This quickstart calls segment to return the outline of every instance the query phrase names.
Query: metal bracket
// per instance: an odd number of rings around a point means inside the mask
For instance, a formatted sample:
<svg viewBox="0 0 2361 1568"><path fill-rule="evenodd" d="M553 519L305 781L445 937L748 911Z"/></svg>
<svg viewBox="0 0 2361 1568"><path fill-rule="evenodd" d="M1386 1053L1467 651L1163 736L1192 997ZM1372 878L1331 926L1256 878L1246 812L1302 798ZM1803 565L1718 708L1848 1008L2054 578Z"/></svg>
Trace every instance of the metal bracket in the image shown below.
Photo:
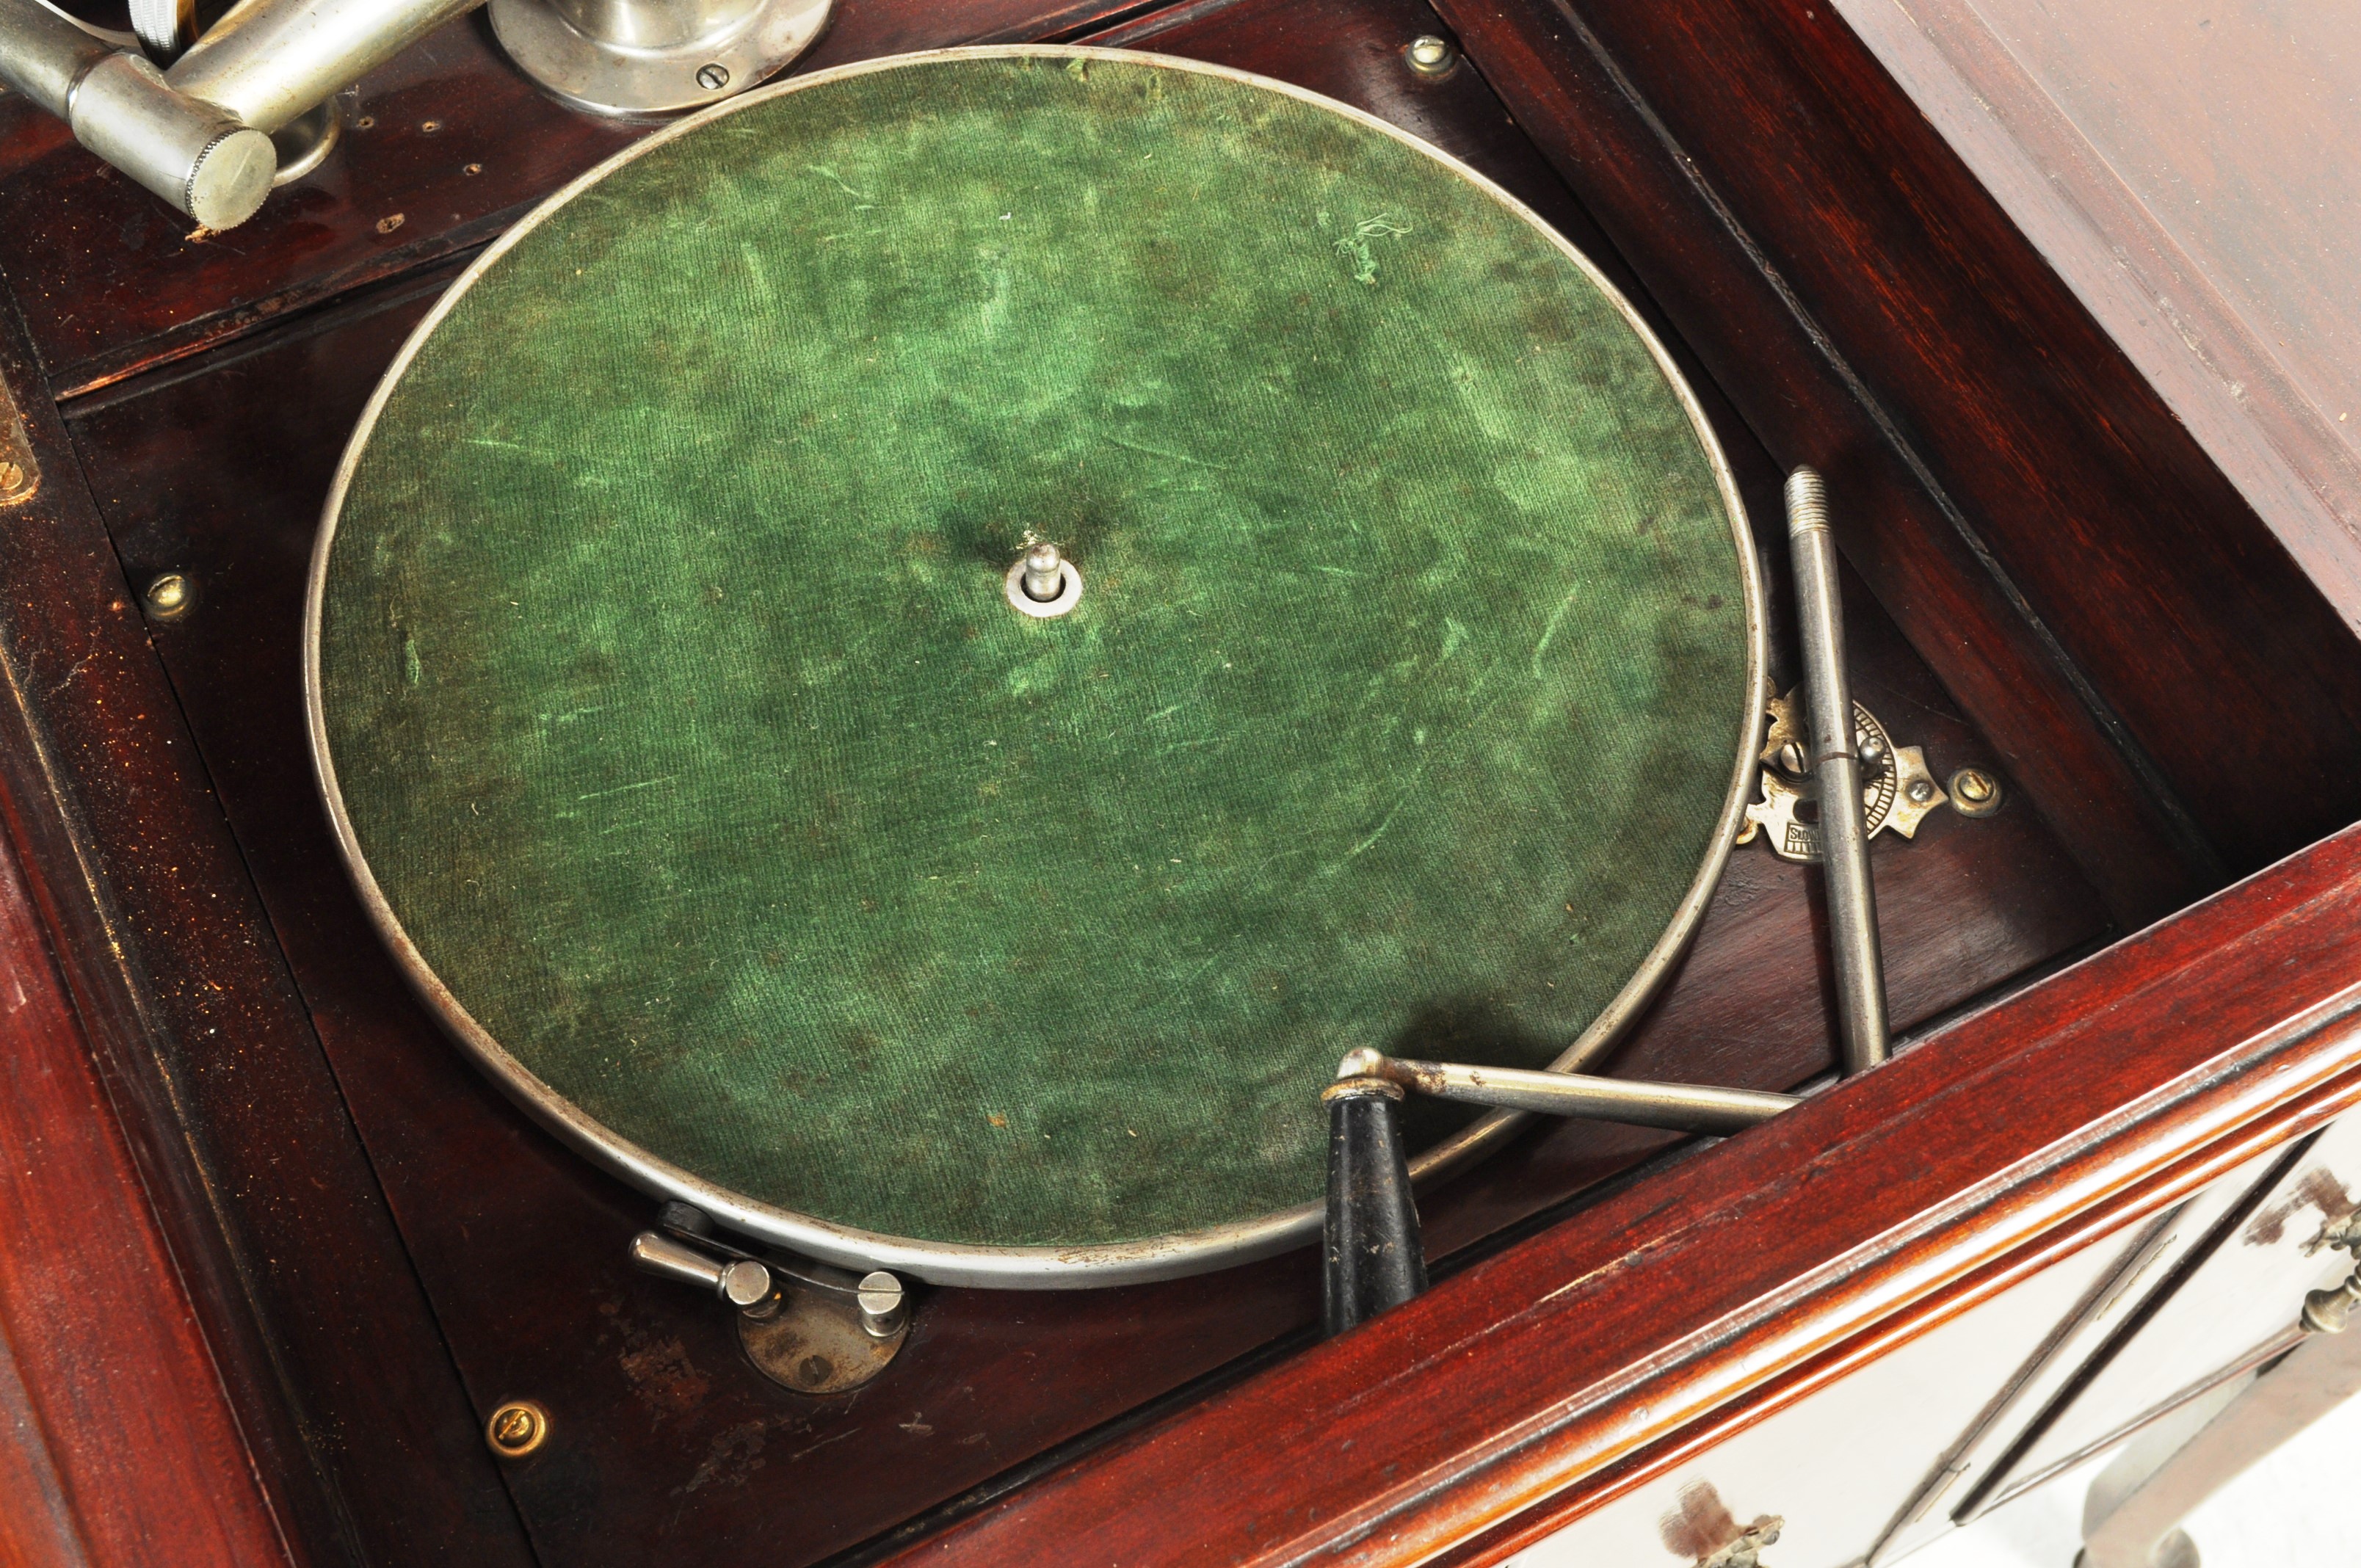
<svg viewBox="0 0 2361 1568"><path fill-rule="evenodd" d="M1762 754L1761 799L1748 806L1736 842L1745 844L1761 836L1778 857L1800 863L1817 863L1821 851L1815 820L1818 785L1808 771L1807 750L1800 726L1799 689L1765 702L1771 719ZM1913 838L1926 816L1952 799L1935 779L1919 746L1895 747L1885 727L1858 701L1853 706L1857 752L1862 764L1865 837L1873 837L1889 827L1905 838Z"/></svg>
<svg viewBox="0 0 2361 1568"><path fill-rule="evenodd" d="M1757 1522L1737 1538L1700 1561L1697 1568L1762 1568L1760 1554L1763 1549L1777 1542L1784 1528L1784 1517L1773 1517Z"/></svg>
<svg viewBox="0 0 2361 1568"><path fill-rule="evenodd" d="M2306 1251L2310 1252L2323 1247L2350 1252L2356 1258L2356 1266L2341 1285L2308 1292L2300 1315L2300 1323L2307 1332L2331 1334L2345 1332L2356 1307L2361 1307L2361 1216L2348 1216L2345 1221L2324 1226L2321 1236Z"/></svg>
<svg viewBox="0 0 2361 1568"><path fill-rule="evenodd" d="M628 1256L642 1270L704 1288L737 1310L737 1330L741 1346L763 1376L797 1393L822 1397L845 1392L870 1382L895 1359L910 1333L907 1291L899 1277L882 1269L857 1275L817 1264L752 1254L720 1238L707 1215L688 1204L666 1203L659 1221L662 1230L642 1232L631 1240Z"/></svg>

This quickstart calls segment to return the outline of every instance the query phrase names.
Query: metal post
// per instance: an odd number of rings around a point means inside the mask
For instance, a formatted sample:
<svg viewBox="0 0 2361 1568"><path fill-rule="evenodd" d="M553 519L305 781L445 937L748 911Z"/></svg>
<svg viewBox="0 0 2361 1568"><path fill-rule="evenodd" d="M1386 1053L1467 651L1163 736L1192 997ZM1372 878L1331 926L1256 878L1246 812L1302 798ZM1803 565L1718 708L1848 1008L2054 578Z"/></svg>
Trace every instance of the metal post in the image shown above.
<svg viewBox="0 0 2361 1568"><path fill-rule="evenodd" d="M1849 684L1846 674L1836 554L1828 525L1825 487L1817 472L1800 466L1788 477L1785 492L1802 645L1810 769L1818 784L1818 828L1839 1005L1843 1068L1849 1075L1879 1065L1889 1056L1889 1028L1873 891L1863 817L1864 802Z"/></svg>

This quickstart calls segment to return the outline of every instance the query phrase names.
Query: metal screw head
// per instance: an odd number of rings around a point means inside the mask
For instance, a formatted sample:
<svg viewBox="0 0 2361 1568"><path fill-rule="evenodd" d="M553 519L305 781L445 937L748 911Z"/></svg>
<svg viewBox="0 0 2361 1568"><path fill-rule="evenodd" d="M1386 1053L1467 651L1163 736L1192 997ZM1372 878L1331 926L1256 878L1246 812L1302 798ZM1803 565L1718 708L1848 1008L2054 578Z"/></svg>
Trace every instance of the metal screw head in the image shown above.
<svg viewBox="0 0 2361 1568"><path fill-rule="evenodd" d="M1907 795L1914 803L1924 804L1933 798L1935 787L1931 780L1921 778L1912 780L1907 788Z"/></svg>
<svg viewBox="0 0 2361 1568"><path fill-rule="evenodd" d="M1421 35L1409 45L1405 53L1411 69L1422 75L1440 76L1448 72L1457 61L1457 54L1450 40L1436 35Z"/></svg>
<svg viewBox="0 0 2361 1568"><path fill-rule="evenodd" d="M1961 815L1972 817L1989 817L2001 808L2004 794L1999 779L1983 770L1971 767L1955 771L1948 784L1954 806Z"/></svg>
<svg viewBox="0 0 2361 1568"><path fill-rule="evenodd" d="M729 70L718 62L706 64L697 71L696 79L699 85L708 91L720 91L728 86L731 79Z"/></svg>
<svg viewBox="0 0 2361 1568"><path fill-rule="evenodd" d="M0 497L9 496L25 488L27 471L22 464L12 460L0 459Z"/></svg>
<svg viewBox="0 0 2361 1568"><path fill-rule="evenodd" d="M149 611L159 619L170 619L183 612L192 601L192 589L188 578L181 573L168 573L158 576L148 586L144 597Z"/></svg>
<svg viewBox="0 0 2361 1568"><path fill-rule="evenodd" d="M551 1420L545 1409L532 1400L514 1400L500 1405L491 1415L486 1425L487 1441L496 1454L508 1459L521 1458L536 1451L547 1439Z"/></svg>

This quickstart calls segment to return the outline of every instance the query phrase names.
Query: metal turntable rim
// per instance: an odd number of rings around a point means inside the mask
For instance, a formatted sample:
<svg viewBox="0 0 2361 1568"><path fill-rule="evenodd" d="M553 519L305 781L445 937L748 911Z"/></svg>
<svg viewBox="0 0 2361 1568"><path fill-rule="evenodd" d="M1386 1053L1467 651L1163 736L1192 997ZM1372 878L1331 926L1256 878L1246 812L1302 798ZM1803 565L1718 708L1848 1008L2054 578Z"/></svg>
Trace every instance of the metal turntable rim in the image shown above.
<svg viewBox="0 0 2361 1568"><path fill-rule="evenodd" d="M1457 175L1542 236L1585 276L1642 345L1682 407L1712 472L1730 529L1744 605L1746 705L1728 787L1705 857L1664 933L1631 978L1549 1069L1576 1072L1597 1064L1653 999L1695 932L1735 842L1763 734L1767 641L1759 570L1744 506L1720 444L1687 381L1646 322L1599 269L1510 192L1451 155L1355 106L1257 73L1164 55L1082 46L1009 45L926 50L836 67L755 91L677 121L598 164L553 194L486 248L417 324L380 379L346 446L326 500L308 573L302 655L306 743L337 847L370 918L413 988L492 1080L542 1124L585 1157L642 1190L697 1205L724 1225L760 1240L839 1265L892 1268L938 1284L1067 1289L1176 1277L1251 1261L1316 1239L1321 1207L1310 1202L1244 1221L1132 1241L1070 1245L985 1245L908 1239L805 1215L731 1191L626 1139L584 1112L511 1054L443 982L403 927L363 854L339 788L328 742L322 676L322 629L329 560L347 492L387 401L429 339L478 280L554 213L649 150L761 103L829 82L934 60L988 59L1104 60L1197 73L1277 93L1374 130ZM1494 1112L1421 1153L1411 1174L1422 1182L1440 1178L1501 1144L1526 1119L1522 1113Z"/></svg>

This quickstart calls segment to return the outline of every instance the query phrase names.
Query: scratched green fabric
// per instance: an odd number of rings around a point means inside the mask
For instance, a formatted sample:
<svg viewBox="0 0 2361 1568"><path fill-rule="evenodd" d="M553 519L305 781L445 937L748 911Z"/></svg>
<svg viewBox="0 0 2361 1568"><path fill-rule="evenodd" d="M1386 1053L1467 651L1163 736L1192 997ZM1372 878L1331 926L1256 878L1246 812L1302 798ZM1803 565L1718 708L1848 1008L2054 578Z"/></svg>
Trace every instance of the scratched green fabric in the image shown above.
<svg viewBox="0 0 2361 1568"><path fill-rule="evenodd" d="M971 60L910 65L762 101L623 166L544 222L466 294L393 389L346 499L325 582L322 685L332 758L357 839L395 913L434 972L507 1052L623 1139L765 1204L902 1237L985 1245L1118 1243L1250 1218L1321 1193L1324 1082L1350 1047L1539 1065L1573 1040L1658 941L1707 852L1744 715L1745 615L1732 531L1706 452L1645 347L1582 271L1529 224L1428 156L1329 110L1248 84L1139 63ZM1029 533L1062 544L1087 581L1070 617L1028 620L1004 603L1003 575Z"/></svg>

